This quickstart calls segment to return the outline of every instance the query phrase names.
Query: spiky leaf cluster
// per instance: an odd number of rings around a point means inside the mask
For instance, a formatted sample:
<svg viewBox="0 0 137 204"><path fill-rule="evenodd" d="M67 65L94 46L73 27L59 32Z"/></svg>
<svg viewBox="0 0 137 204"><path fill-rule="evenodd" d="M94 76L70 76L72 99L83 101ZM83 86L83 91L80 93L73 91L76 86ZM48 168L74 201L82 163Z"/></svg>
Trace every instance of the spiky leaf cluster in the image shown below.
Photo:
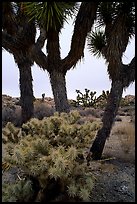
<svg viewBox="0 0 137 204"><path fill-rule="evenodd" d="M97 13L97 17L96 21L98 25L96 26L101 28L94 30L96 31L92 31L88 36L88 48L91 53L95 56L99 57L102 55L105 59L106 63L108 66L108 72L110 80L119 78L121 74L119 75L121 67L122 58L125 51L130 40L135 34L135 3L133 2L129 2L126 1L122 2L100 2L98 8ZM129 85L130 82L126 84ZM124 77L126 74L125 72ZM122 78L124 78L123 75Z"/></svg>
<svg viewBox="0 0 137 204"><path fill-rule="evenodd" d="M96 32L93 32L92 30L92 32L88 34L87 39L87 45L90 52L90 53L99 58L101 57L103 53L102 52L103 47L105 47L106 43L106 39L105 34L103 30L96 30Z"/></svg>
<svg viewBox="0 0 137 204"><path fill-rule="evenodd" d="M78 6L76 2L24 2L24 7L25 5L26 12L31 18L36 20L37 24L41 26L41 25L45 27L46 31L50 30L48 29L59 30L63 27L63 22L68 20L66 18L74 16L75 11L77 11Z"/></svg>
<svg viewBox="0 0 137 204"><path fill-rule="evenodd" d="M21 132L23 135L16 143L14 146L10 147L10 154L8 154L4 157L4 161L6 161L19 168L24 172L24 179L30 176L37 179L43 192L49 188L49 181L55 181L60 183L60 192L65 193L70 197L78 197L78 198L86 201L90 199L90 195L93 185L93 179L88 166L87 166L84 155L84 148L88 147L87 141L91 142L93 135L92 133L96 130L98 125L94 123L86 123L82 125L78 125L77 121L80 117L78 113L74 111L68 114L66 113L59 114L57 113L53 116L39 120L34 118L25 124L23 124ZM8 186L5 190L5 194L3 194L4 197L8 195L11 190L12 186ZM19 191L16 191L16 199L19 195ZM9 146L11 143L9 140Z"/></svg>
<svg viewBox="0 0 137 204"><path fill-rule="evenodd" d="M131 2L125 1L123 2L101 2L98 7L97 14L97 22L99 27L104 26L110 24L114 25L114 23L117 19L119 15L125 15L125 18L126 24L125 24L127 28L129 33L129 37L132 37L135 33L135 2Z"/></svg>

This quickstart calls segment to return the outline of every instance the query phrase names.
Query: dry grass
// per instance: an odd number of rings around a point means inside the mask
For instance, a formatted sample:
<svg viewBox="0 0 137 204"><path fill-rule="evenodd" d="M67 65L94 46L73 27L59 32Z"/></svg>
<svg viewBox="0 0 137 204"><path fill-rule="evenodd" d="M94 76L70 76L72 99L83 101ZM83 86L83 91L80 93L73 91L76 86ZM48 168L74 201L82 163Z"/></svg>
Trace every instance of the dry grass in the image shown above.
<svg viewBox="0 0 137 204"><path fill-rule="evenodd" d="M21 124L21 107L19 106L6 106L2 108L2 126L5 126L7 122L11 122L15 124L13 125L20 126Z"/></svg>
<svg viewBox="0 0 137 204"><path fill-rule="evenodd" d="M11 122L16 126L20 126L21 124L21 106L14 105L10 106L6 105L8 106L2 107L2 125L3 127L8 123L6 122ZM52 115L53 115L54 111L55 113L55 108L50 105L46 103L42 103L40 100L40 102L34 103L34 117L38 118L39 119L43 119L44 117L48 117Z"/></svg>
<svg viewBox="0 0 137 204"><path fill-rule="evenodd" d="M38 102L36 103L34 103L34 117L35 117L41 120L42 119L45 117L48 117L54 114L55 110L54 107L53 107L50 105L46 103Z"/></svg>
<svg viewBox="0 0 137 204"><path fill-rule="evenodd" d="M83 117L84 116L85 117L92 116L96 118L100 118L102 113L103 112L99 109L91 108L82 108L84 109L79 110L81 109L78 110L81 116Z"/></svg>
<svg viewBox="0 0 137 204"><path fill-rule="evenodd" d="M118 136L121 147L125 153L129 153L131 151L135 144L135 127L133 123L125 122L123 123L117 124L113 129L113 134L116 134Z"/></svg>

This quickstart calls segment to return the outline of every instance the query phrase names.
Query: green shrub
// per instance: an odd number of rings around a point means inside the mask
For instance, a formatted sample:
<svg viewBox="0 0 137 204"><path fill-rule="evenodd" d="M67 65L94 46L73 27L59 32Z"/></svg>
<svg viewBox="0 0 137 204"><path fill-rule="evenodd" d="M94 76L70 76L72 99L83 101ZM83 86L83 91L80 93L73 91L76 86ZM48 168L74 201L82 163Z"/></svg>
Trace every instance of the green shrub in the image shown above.
<svg viewBox="0 0 137 204"><path fill-rule="evenodd" d="M79 113L77 111L73 111L68 114L64 112L60 114L56 112L53 116L39 120L34 118L25 124L23 124L21 129L15 127L13 124L9 123L7 125L3 130L3 142L6 143L6 153L2 161L9 163L10 167L15 166L19 168L24 172L22 188L19 187L21 181L16 181L14 188L14 196L10 197L13 187L12 185L8 184L3 187L3 201L11 202L19 202L19 196L21 201L27 202L32 201L33 195L36 194L34 202L51 201L59 200L61 195L65 195L66 200L77 199L84 201L89 201L94 182L93 178L84 156L84 151L91 143L100 124L96 122L86 122L82 125L76 124L80 117ZM39 189L37 191L33 182L34 178L39 185ZM25 195L26 189L27 187L29 195ZM20 197L20 192L20 188L22 192L24 196ZM27 184L28 181L29 187Z"/></svg>

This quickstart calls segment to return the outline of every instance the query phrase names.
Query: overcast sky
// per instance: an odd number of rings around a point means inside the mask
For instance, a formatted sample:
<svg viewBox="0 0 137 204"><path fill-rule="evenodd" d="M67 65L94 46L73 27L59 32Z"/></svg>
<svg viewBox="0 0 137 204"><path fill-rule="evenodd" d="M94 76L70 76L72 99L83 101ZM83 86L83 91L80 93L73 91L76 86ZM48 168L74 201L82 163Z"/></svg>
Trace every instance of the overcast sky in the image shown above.
<svg viewBox="0 0 137 204"><path fill-rule="evenodd" d="M87 49L86 45L84 52L85 56L83 60L76 65L75 69L68 71L66 77L66 82L68 99L76 99L76 89L77 89L84 93L84 89L86 88L92 91L97 91L97 96L101 94L103 90L110 90L111 82L109 79L107 72L107 67L103 58L98 59L91 55ZM13 97L20 97L19 82L19 73L18 68L15 63L12 55L5 51L2 51L2 94L9 95ZM47 71L42 71L35 63L32 68L33 82L33 86L34 96L37 98L41 98L42 93L45 93L45 97L53 97L48 75ZM66 23L64 27L60 36L61 53L61 57L64 58L68 54L70 47L71 39L73 32L73 28L72 21L70 21L70 25ZM132 39L128 46L123 58L123 62L126 64L130 63L135 54L135 39ZM123 93L123 97L128 94L135 95L135 83L132 83ZM43 51L46 50L44 46Z"/></svg>

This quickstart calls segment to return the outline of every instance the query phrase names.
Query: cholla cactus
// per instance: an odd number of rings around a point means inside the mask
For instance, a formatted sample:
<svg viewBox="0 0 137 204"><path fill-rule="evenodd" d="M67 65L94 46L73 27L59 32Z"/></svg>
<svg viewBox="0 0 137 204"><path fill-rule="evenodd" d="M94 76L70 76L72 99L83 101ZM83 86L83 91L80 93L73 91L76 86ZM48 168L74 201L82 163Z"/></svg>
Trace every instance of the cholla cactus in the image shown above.
<svg viewBox="0 0 137 204"><path fill-rule="evenodd" d="M24 182L28 182L28 177L35 178L39 184L39 191L44 192L43 196L47 197L47 201L53 201L58 197L60 193L63 193L69 197L76 197L84 201L89 200L93 185L93 179L89 168L86 163L84 155L84 151L87 146L89 146L88 142L89 140L90 144L94 134L98 127L93 123L85 123L81 125L76 123L80 117L78 112L74 111L68 114L64 113L61 114L55 113L54 116L40 120L34 118L25 124L23 124L21 129L15 130L11 129L13 136L17 137L16 142L11 144L12 139L7 140L7 153L3 160L8 162L20 169L24 172ZM12 186L8 185L5 189L4 197L7 195L10 197L3 198L8 201L12 201L9 194L11 191ZM13 201L18 200L20 193L19 191L15 191ZM8 128L8 133L4 133L7 127L3 129L3 134L9 134L11 133ZM24 192L28 188L22 187L22 194L25 195ZM58 194L55 196L54 189L58 190ZM29 191L30 197L34 192ZM16 186L21 185L17 182L21 181L17 181ZM16 136L20 133L21 137ZM37 197L34 201L34 202L39 199ZM40 202L45 201L41 198ZM51 197L46 196L51 194ZM31 179L32 185L33 187L33 183ZM24 201L24 198L21 199Z"/></svg>
<svg viewBox="0 0 137 204"><path fill-rule="evenodd" d="M32 188L32 184L30 180L25 181L23 180L19 180L21 181L16 182L18 183L12 184L12 188L8 185L10 184L3 184L2 189L2 194L3 194L2 198L2 202L23 202L21 201L27 202L32 199L33 193L34 193Z"/></svg>
<svg viewBox="0 0 137 204"><path fill-rule="evenodd" d="M8 140L9 141L13 143L17 143L21 137L22 136L21 131L20 129L16 127L10 122L9 121L4 129L3 127L2 134L2 142L6 144Z"/></svg>
<svg viewBox="0 0 137 204"><path fill-rule="evenodd" d="M80 90L76 90L77 94L78 94L76 98L78 106L79 105L81 105L85 107L94 106L94 105L96 102L96 96L94 99L94 97L96 93L97 92L93 92L85 88L85 93L84 95L81 91L80 93Z"/></svg>
<svg viewBox="0 0 137 204"><path fill-rule="evenodd" d="M106 91L106 92L103 90L101 95L97 97L94 95L96 95L96 91L93 92L87 89L85 89L85 94L83 94L80 90L76 90L77 94L78 94L76 98L76 101L73 101L74 106L81 106L79 105L86 107L95 107L99 106L104 107L105 104L109 94L109 91Z"/></svg>
<svg viewBox="0 0 137 204"><path fill-rule="evenodd" d="M98 97L96 101L96 106L102 108L104 108L107 102L108 97L109 95L109 91L107 90L106 92L103 90L101 95L99 96Z"/></svg>

